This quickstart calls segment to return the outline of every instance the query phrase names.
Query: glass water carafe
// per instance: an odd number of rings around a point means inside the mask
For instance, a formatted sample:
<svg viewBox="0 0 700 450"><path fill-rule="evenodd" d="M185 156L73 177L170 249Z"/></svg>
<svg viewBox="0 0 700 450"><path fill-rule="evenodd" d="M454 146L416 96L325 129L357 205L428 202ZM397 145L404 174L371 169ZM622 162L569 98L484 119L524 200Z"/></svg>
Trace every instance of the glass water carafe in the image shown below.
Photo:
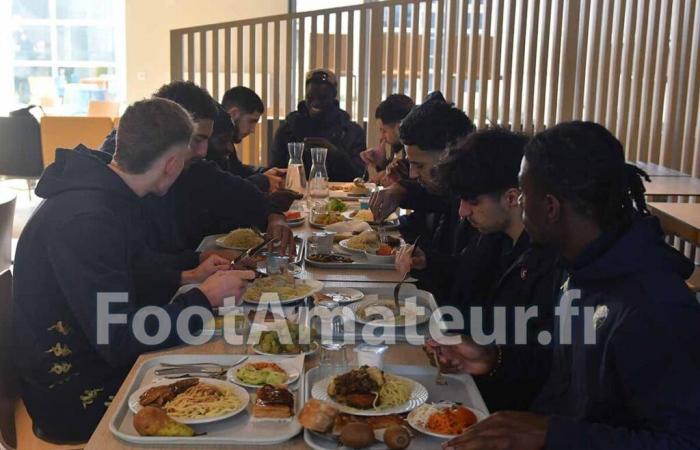
<svg viewBox="0 0 700 450"><path fill-rule="evenodd" d="M302 195L306 194L307 181L306 174L302 157L303 156L304 144L300 142L288 143L289 160L286 175L285 184L285 188L292 190Z"/></svg>
<svg viewBox="0 0 700 450"><path fill-rule="evenodd" d="M308 192L309 202L316 203L326 202L329 196L329 187L328 176L325 163L326 162L327 148L311 148L311 152L312 164L309 177Z"/></svg>

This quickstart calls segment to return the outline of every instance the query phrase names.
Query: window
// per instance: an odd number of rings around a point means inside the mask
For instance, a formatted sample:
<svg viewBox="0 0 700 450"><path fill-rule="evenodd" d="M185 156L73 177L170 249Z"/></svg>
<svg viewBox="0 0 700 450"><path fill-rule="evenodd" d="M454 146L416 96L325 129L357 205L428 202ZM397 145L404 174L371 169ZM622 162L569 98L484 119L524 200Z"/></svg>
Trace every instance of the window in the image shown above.
<svg viewBox="0 0 700 450"><path fill-rule="evenodd" d="M0 100L0 113L30 104L41 105L47 112L65 115L86 115L90 101L122 101L124 94L124 25L123 0L10 0L7 8L0 11L0 16L5 15L5 20L0 20L0 26L7 24L0 33L7 33L1 37L9 41L9 45L0 50L3 61L9 61L1 71L9 71L0 78L4 91L12 93L8 98Z"/></svg>

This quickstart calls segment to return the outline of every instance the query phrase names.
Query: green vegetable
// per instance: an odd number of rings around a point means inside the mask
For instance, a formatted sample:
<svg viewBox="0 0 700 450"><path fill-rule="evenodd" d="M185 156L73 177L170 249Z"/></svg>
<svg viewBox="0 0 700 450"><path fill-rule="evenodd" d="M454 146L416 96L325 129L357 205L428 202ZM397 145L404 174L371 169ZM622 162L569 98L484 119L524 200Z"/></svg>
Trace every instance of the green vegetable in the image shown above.
<svg viewBox="0 0 700 450"><path fill-rule="evenodd" d="M237 378L244 383L248 384L259 385L269 384L276 385L284 383L289 378L286 374L268 369L269 368L261 369L257 369L251 365L246 365L237 371Z"/></svg>
<svg viewBox="0 0 700 450"><path fill-rule="evenodd" d="M336 198L333 198L328 202L327 209L330 212L343 212L347 210L348 208L346 203L341 200Z"/></svg>

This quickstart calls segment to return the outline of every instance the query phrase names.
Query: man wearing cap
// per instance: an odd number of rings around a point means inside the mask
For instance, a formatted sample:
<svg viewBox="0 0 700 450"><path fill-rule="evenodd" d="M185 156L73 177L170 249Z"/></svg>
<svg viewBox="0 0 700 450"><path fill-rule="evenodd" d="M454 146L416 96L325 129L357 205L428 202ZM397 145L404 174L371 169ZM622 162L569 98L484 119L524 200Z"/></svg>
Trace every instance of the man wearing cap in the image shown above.
<svg viewBox="0 0 700 450"><path fill-rule="evenodd" d="M365 169L360 154L366 147L366 139L364 129L359 125L351 120L349 114L340 108L337 98L337 79L334 73L327 69L315 69L306 74L306 88L305 99L298 104L297 111L290 112L275 134L270 156L271 167L286 167L289 159L287 144L291 142L304 142L306 148L323 147L328 149L326 164L330 181L351 181L356 177L362 176ZM307 175L311 169L310 152L305 151L303 157Z"/></svg>

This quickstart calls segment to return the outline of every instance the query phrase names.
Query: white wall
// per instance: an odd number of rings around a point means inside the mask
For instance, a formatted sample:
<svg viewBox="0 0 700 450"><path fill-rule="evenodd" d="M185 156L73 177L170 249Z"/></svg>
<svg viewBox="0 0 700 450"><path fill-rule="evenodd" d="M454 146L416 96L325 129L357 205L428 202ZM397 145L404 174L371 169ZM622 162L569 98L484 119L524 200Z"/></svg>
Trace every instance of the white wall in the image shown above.
<svg viewBox="0 0 700 450"><path fill-rule="evenodd" d="M170 81L170 29L202 25L288 13L288 0L125 0L126 71L126 99L129 103L149 96L162 85Z"/></svg>

